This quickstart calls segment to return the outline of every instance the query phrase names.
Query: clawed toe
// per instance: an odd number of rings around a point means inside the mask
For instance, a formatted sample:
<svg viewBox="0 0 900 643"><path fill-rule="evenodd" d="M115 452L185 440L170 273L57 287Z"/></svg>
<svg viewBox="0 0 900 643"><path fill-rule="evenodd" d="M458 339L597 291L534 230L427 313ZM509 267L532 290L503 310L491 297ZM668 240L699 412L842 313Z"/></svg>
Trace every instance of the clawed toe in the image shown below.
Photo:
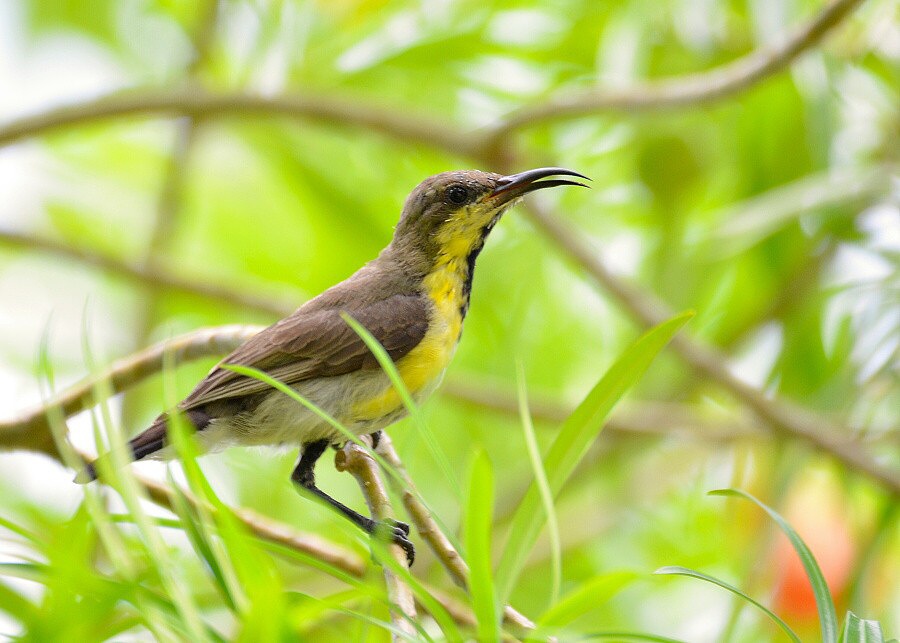
<svg viewBox="0 0 900 643"><path fill-rule="evenodd" d="M406 555L408 567L412 567L415 559L415 550L414 546L405 533L404 533L398 529L393 533L393 542L401 547L404 551Z"/></svg>
<svg viewBox="0 0 900 643"><path fill-rule="evenodd" d="M410 529L408 525L402 522L389 519L376 524L373 534L374 535L380 532L389 536L391 541L402 548L406 555L408 566L412 566L415 559L415 549L413 543L409 540L408 536Z"/></svg>
<svg viewBox="0 0 900 643"><path fill-rule="evenodd" d="M388 525L394 528L400 530L407 537L410 533L410 526L406 523L392 519L386 519L384 522Z"/></svg>

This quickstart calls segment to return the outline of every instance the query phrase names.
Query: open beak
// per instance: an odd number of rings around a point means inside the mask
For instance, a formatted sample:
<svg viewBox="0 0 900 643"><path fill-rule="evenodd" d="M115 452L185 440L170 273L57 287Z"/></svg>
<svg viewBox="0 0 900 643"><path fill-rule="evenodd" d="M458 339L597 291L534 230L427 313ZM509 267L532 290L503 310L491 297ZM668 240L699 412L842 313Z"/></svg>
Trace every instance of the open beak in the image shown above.
<svg viewBox="0 0 900 643"><path fill-rule="evenodd" d="M565 168L551 167L547 168L538 168L500 178L495 188L488 196L489 199L498 199L501 204L506 203L535 190L565 185L571 185L585 187L590 187L582 183L565 179L540 180L552 176L567 175L589 180L589 177Z"/></svg>

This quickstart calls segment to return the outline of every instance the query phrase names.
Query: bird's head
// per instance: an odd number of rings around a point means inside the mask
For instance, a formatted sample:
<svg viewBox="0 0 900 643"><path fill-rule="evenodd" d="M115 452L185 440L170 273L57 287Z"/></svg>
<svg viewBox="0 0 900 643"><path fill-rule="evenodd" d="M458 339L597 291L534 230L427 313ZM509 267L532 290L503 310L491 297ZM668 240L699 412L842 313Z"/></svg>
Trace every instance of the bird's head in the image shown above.
<svg viewBox="0 0 900 643"><path fill-rule="evenodd" d="M415 255L431 267L441 262L474 261L487 236L504 212L524 195L535 190L563 185L585 186L581 183L566 179L549 177L572 176L587 179L584 175L562 168L539 168L508 176L475 170L446 172L429 177L417 186L407 199L391 245L406 256Z"/></svg>

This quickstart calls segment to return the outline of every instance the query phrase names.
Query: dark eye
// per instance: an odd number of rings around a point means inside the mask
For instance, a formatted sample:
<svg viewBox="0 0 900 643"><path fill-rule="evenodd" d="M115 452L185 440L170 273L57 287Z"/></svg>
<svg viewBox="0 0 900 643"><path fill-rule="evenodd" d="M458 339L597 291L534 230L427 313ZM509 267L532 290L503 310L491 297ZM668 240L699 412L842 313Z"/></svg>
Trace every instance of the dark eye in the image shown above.
<svg viewBox="0 0 900 643"><path fill-rule="evenodd" d="M469 192L465 187L458 185L454 185L449 187L446 193L447 198L452 204L461 205L467 202L469 198Z"/></svg>

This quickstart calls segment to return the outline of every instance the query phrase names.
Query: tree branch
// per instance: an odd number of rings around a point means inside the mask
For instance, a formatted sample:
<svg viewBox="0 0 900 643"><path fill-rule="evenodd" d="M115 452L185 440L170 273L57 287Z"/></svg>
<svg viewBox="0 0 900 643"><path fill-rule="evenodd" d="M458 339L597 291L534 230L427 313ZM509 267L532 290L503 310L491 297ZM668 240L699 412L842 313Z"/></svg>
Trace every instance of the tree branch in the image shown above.
<svg viewBox="0 0 900 643"><path fill-rule="evenodd" d="M499 124L480 133L466 134L435 119L409 115L406 110L386 109L360 103L352 98L287 96L270 97L242 94L211 94L196 88L177 90L137 90L105 96L90 102L60 107L0 126L0 147L76 125L86 124L114 118L152 114L165 116L188 115L199 117L234 115L278 115L340 126L352 125L415 144L426 144L460 156L484 160L494 158L503 141L514 131L549 121L576 117L604 111L629 111L672 108L706 103L732 95L784 69L803 52L816 44L858 6L863 0L832 0L817 16L774 47L758 49L733 62L709 71L638 84L628 88L612 90L595 90L565 98L547 101L507 116Z"/></svg>
<svg viewBox="0 0 900 643"><path fill-rule="evenodd" d="M235 509L234 514L257 537L307 555L328 564L357 578L363 577L367 568L367 563L354 553L311 533L299 531L287 525L247 509ZM173 512L174 493L167 485L134 473L135 480L141 484L151 500L156 504ZM196 499L186 490L181 491L191 504L196 504ZM214 508L208 506L208 510L214 512ZM87 454L79 454L84 458Z"/></svg>
<svg viewBox="0 0 900 643"><path fill-rule="evenodd" d="M335 455L335 466L337 470L349 472L357 481L374 520L382 521L394 518L393 512L388 494L380 475L377 463L365 450L355 443L348 441ZM385 566L384 575L390 603L393 623L400 630L415 637L417 633L412 624L416 619L416 610L414 596L409 586L390 569ZM397 564L406 567L407 559L404 551L398 544L392 543L387 546ZM364 435L360 438L371 445L371 439ZM399 640L394 635L393 640Z"/></svg>
<svg viewBox="0 0 900 643"><path fill-rule="evenodd" d="M418 533L427 543L457 585L468 591L469 567L437 524L428 509L419 501L414 483L405 468L388 435L383 432L376 451L399 475L403 482L402 487L393 476L389 476L389 482L400 497ZM504 608L504 620L524 630L532 630L536 627L532 621L507 604Z"/></svg>
<svg viewBox="0 0 900 643"><path fill-rule="evenodd" d="M744 419L715 419L707 417L683 404L642 401L627 408L615 410L604 431L630 435L659 436L679 435L689 439L724 441L754 437L765 437L769 435L763 428ZM512 392L480 383L473 384L460 381L451 381L441 385L440 394L462 403L473 405L517 418L519 414L518 401ZM529 394L529 409L534 419L554 423L561 423L574 411L574 407Z"/></svg>
<svg viewBox="0 0 900 643"><path fill-rule="evenodd" d="M87 250L81 250L53 240L15 232L0 230L0 245L54 255L87 265L139 284L146 284L153 288L173 290L277 317L281 317L292 311L293 307L278 302L269 297L256 296L230 289L183 278L158 268L136 266L117 259Z"/></svg>
<svg viewBox="0 0 900 643"><path fill-rule="evenodd" d="M269 97L245 94L213 94L197 88L175 90L138 90L105 96L90 102L56 108L41 114L23 118L0 127L0 147L36 136L71 127L120 117L154 115L168 117L183 115L195 117L265 115L275 115L310 120L329 125L342 126L352 125L411 143L426 144L463 156L474 156L478 148L475 139L441 123L411 115L407 109L380 109L352 98L342 99L320 96L291 96Z"/></svg>
<svg viewBox="0 0 900 643"><path fill-rule="evenodd" d="M544 102L510 115L487 132L484 149L488 150L499 147L500 142L515 131L551 121L587 115L605 111L634 111L666 109L709 103L735 94L784 69L802 53L815 45L857 7L863 0L832 0L817 16L794 31L775 46L759 48L732 62L707 71L643 83L620 89L594 89L583 93Z"/></svg>
<svg viewBox="0 0 900 643"><path fill-rule="evenodd" d="M750 408L773 429L787 436L799 439L826 453L877 481L894 496L900 494L900 472L882 467L865 451L845 438L853 432L785 401L767 397L760 391L736 377L728 368L728 357L692 338L689 333L681 332L671 342L672 349L697 371L717 383ZM615 297L627 312L642 325L649 327L661 323L674 314L661 302L610 272L597 255L577 234L542 206L533 200L526 204L526 215L540 230L576 261L598 282Z"/></svg>
<svg viewBox="0 0 900 643"><path fill-rule="evenodd" d="M0 421L0 450L28 450L44 453L59 459L48 420L48 415L59 412L65 418L95 405L94 390L99 382L107 382L112 392L118 392L162 370L167 359L171 358L174 364L209 356L220 356L226 354L261 330L261 326L232 325L223 327L202 329L168 340L163 341L132 355L115 361L105 370L59 393L48 403L24 413L19 417L11 420Z"/></svg>

